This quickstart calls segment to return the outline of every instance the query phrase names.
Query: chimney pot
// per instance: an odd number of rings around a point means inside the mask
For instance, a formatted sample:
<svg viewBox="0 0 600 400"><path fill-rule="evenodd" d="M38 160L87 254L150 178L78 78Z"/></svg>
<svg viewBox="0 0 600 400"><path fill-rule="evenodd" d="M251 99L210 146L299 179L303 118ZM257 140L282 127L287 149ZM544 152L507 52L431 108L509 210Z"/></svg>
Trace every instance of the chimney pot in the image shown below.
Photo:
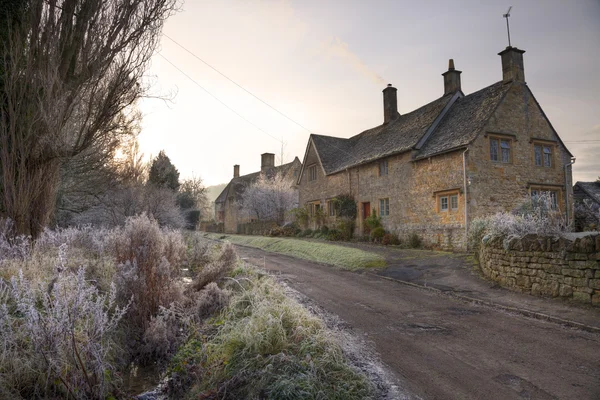
<svg viewBox="0 0 600 400"><path fill-rule="evenodd" d="M497 55L501 55L503 78L503 82L505 83L513 81L518 82L525 82L524 75L524 70L523 53L526 52L515 47L508 46L508 47Z"/></svg>
<svg viewBox="0 0 600 400"><path fill-rule="evenodd" d="M392 86L392 84L388 84L386 88L383 91L384 118L384 123L388 123L393 120L400 116L397 105L397 89Z"/></svg>
<svg viewBox="0 0 600 400"><path fill-rule="evenodd" d="M233 176L234 178L238 178L239 177L240 167L239 165L234 165L234 172Z"/></svg>
<svg viewBox="0 0 600 400"><path fill-rule="evenodd" d="M442 74L444 78L444 96L461 90L461 80L460 75L463 71L456 70L454 64L454 60L449 58L449 64L448 71Z"/></svg>
<svg viewBox="0 0 600 400"><path fill-rule="evenodd" d="M262 154L261 155L261 173L266 173L275 166L275 154L271 153L264 153Z"/></svg>

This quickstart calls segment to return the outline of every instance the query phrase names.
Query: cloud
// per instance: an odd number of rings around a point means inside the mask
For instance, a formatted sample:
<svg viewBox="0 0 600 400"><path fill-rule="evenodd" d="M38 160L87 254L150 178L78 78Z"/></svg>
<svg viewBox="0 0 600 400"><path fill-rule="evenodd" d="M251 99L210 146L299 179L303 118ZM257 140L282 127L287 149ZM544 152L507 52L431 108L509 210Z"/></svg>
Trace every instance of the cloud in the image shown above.
<svg viewBox="0 0 600 400"><path fill-rule="evenodd" d="M341 58L354 68L358 72L362 74L373 82L379 85L383 85L387 82L382 77L370 68L361 60L359 56L350 50L348 44L344 42L338 37L330 37L325 44L325 47L331 55Z"/></svg>

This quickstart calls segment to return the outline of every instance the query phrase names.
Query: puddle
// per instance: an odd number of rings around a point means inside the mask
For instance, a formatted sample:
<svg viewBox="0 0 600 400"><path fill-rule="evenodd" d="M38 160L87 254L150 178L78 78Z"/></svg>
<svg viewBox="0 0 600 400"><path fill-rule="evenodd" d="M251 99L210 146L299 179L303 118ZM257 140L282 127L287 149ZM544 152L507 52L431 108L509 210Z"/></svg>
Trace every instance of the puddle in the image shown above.
<svg viewBox="0 0 600 400"><path fill-rule="evenodd" d="M160 381L160 369L156 364L145 366L139 366L135 365L131 366L128 373L124 375L123 386L125 392L132 395L138 395L155 389L158 385Z"/></svg>

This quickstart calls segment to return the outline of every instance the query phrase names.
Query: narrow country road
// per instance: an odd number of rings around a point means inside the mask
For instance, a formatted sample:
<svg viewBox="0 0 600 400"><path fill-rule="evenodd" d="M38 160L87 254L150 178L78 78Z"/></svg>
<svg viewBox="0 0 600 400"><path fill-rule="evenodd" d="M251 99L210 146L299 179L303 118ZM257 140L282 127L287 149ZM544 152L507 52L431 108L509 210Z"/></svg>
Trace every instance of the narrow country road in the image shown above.
<svg viewBox="0 0 600 400"><path fill-rule="evenodd" d="M373 342L383 362L387 364L406 390L423 399L579 399L600 400L600 335L462 302L448 297L367 274L355 273L261 250L237 246L238 254L249 262L278 274L292 287L313 300L328 311L339 316L352 326L357 335L365 335Z"/></svg>

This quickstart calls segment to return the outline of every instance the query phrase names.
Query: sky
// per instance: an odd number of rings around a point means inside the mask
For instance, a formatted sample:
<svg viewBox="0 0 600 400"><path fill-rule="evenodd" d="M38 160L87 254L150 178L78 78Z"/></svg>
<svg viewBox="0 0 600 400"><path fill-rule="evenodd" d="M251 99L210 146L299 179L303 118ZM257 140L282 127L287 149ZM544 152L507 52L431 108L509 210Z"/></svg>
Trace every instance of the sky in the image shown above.
<svg viewBox="0 0 600 400"><path fill-rule="evenodd" d="M573 171L574 181L590 181L600 177L600 0L420 1L388 0L186 0L179 12L166 21L159 47L146 74L149 95L138 104L143 116L140 148L148 159L163 149L179 171L181 178L201 177L206 185L226 183L233 177L233 164L239 164L242 175L260 170L260 153L276 153L276 162L291 162L296 155L302 161L310 132L346 138L383 123L382 91L389 82L398 89L398 108L402 115L443 96L443 74L451 57L461 74L463 93L468 94L502 80L500 53L508 44L506 22L503 15L511 4L510 31L512 45L524 50L525 79L552 124L576 159Z"/></svg>

